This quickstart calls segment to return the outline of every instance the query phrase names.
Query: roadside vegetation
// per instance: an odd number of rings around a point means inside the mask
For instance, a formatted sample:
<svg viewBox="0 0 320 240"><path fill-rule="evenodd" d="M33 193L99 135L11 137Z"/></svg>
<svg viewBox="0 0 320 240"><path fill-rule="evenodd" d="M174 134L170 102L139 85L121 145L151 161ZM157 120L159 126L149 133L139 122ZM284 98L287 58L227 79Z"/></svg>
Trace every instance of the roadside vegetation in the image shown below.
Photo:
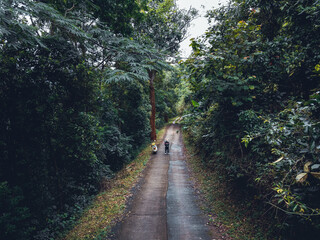
<svg viewBox="0 0 320 240"><path fill-rule="evenodd" d="M320 96L320 49L319 27L320 1L288 1L233 0L226 6L208 12L207 16L212 25L203 36L192 41L193 53L185 62L181 63L181 86L188 90L181 94L180 109L183 109L183 124L189 142L194 148L204 173L218 177L234 200L241 199L235 205L245 204L244 209L258 209L258 214L252 213L253 223L268 218L270 227L265 226L266 237L270 228L274 230L273 239L314 239L319 236L320 226L320 134L319 122ZM264 240L264 235L251 235Z"/></svg>
<svg viewBox="0 0 320 240"><path fill-rule="evenodd" d="M190 141L188 143L188 135L184 131L184 142L186 146L186 157L195 189L199 195L199 201L201 209L207 216L209 220L208 224L212 229L213 234L217 232L225 239L259 240L276 239L279 233L272 223L270 224L273 220L265 209L262 208L257 200L255 195L248 195L236 189L234 189L232 184L228 184L227 178L220 174L220 172L207 168L197 151Z"/></svg>
<svg viewBox="0 0 320 240"><path fill-rule="evenodd" d="M109 196L103 194L99 197L113 199L118 205L103 211L99 207L88 210L96 217L98 213L107 213L99 218L103 222L111 221L113 215L122 209L124 199L119 196L117 191L126 193L127 183L121 188L121 180L114 178L124 168L135 169L131 163L148 143L156 138L156 127L160 129L170 118L176 115L174 106L175 92L167 89L175 87L176 83L167 71L174 71L173 67L166 61L170 58L174 61L180 43L185 37L188 26L197 13L193 10L179 10L173 0L102 0L67 0L63 1L49 0L0 0L0 239L11 240L21 239L43 240L60 239L83 216L83 225L86 217L92 221L86 229L93 231L94 220L85 211L88 206L98 204L95 196L104 190L105 184L115 181L119 188Z"/></svg>

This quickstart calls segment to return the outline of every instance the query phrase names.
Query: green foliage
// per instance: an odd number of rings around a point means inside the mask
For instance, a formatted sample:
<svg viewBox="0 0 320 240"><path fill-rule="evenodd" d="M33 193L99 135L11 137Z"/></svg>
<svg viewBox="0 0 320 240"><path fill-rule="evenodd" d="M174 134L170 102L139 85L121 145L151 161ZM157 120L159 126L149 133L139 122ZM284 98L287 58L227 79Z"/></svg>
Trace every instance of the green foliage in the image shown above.
<svg viewBox="0 0 320 240"><path fill-rule="evenodd" d="M147 84L145 81L139 82L125 81L127 82L121 82L111 83L106 86L105 93L102 104L102 109L103 115L100 117L103 131L111 131L105 136L105 140L111 147L107 149L112 154L106 155L110 157L107 160L113 169L120 169L124 163L127 163L132 160L138 149L147 141L150 132L149 119L149 112L150 108L148 98ZM114 139L118 137L118 141Z"/></svg>
<svg viewBox="0 0 320 240"><path fill-rule="evenodd" d="M143 12L143 20L137 24L136 28L136 32L135 38L139 39L139 41L144 42L150 44L163 51L173 54L177 52L179 48L179 44L185 39L190 22L196 17L197 13L195 9L184 10L178 9L174 1L172 0L149 0L145 7L146 8Z"/></svg>
<svg viewBox="0 0 320 240"><path fill-rule="evenodd" d="M155 90L156 98L157 121L156 124L157 128L161 128L166 123L168 123L169 119L174 117L177 115L176 106L178 97L175 91L179 83L179 79L177 77L177 68L175 71L165 72L161 75L159 75L156 79L155 85L156 91Z"/></svg>
<svg viewBox="0 0 320 240"><path fill-rule="evenodd" d="M315 17L319 12L320 6L318 1L231 1L230 5L207 12L208 18L215 21L202 38L192 42L193 54L182 66L185 72L182 77L186 76L191 93L184 97L188 109L184 120L193 142L200 149L207 167L219 170L238 189L240 183L260 199L289 216L287 228L289 232L283 232L294 239L299 236L313 237L319 226L318 196L319 182L317 172L319 161L319 108L318 101L319 79L318 68L320 53L318 46L320 40L317 35L319 19ZM303 166L309 162L311 169L306 172Z"/></svg>
<svg viewBox="0 0 320 240"><path fill-rule="evenodd" d="M51 228L48 234L52 234L52 227L60 221L61 217L54 221L57 212L70 211L69 206L74 204L78 196L90 195L96 192L99 179L108 173L108 168L103 166L95 155L97 146L95 142L96 134L93 130L97 120L92 116L94 83L87 73L87 67L82 62L76 50L70 45L58 38L50 37L42 40L47 48L26 47L18 51L7 47L1 54L1 88L6 91L1 93L1 164L1 178L22 189L29 210L34 220L29 222L29 228L40 230L40 226ZM60 223L55 230L60 231L65 227ZM43 233L32 232L31 236L36 236ZM47 221L49 212L52 219Z"/></svg>
<svg viewBox="0 0 320 240"><path fill-rule="evenodd" d="M1 212L0 221L0 232L2 233L1 238L4 239L27 239L31 236L32 228L26 223L32 219L28 208L24 206L24 199L22 191L19 187L9 187L7 182L0 182L0 214Z"/></svg>
<svg viewBox="0 0 320 240"><path fill-rule="evenodd" d="M68 0L64 1L46 0L40 1L0 0L0 135L0 216L0 236L7 240L16 239L56 239L62 236L78 218L101 188L100 182L113 177L113 172L119 170L134 158L147 141L150 131L149 123L150 109L148 86L149 72L153 70L160 72L164 69L171 70L164 53L142 41L133 38L141 29L138 25L147 19L147 2L130 0L112 1L82 1ZM159 109L164 106L165 114L172 115L174 106L174 95L165 84L159 83ZM166 20L169 15L164 16L157 9L157 17ZM180 21L189 17L180 15ZM184 28L189 23L184 22Z"/></svg>
<svg viewBox="0 0 320 240"><path fill-rule="evenodd" d="M132 0L120 0L115 1L111 0L93 0L94 6L92 7L94 16L100 17L99 18L102 22L106 23L109 28L113 29L114 32L123 34L125 36L130 36L134 31L134 27L133 22L139 22L142 20L143 16L140 10L144 5L142 0L139 5L138 1ZM86 4L90 5L90 2Z"/></svg>
<svg viewBox="0 0 320 240"><path fill-rule="evenodd" d="M319 120L313 113L319 110L319 94L317 91L312 97L310 102L300 103L292 103L291 106L278 113L278 115L265 121L264 128L257 131L251 135L260 135L261 139L259 141L272 147L271 151L278 159L277 161L270 163L273 167L275 171L274 178L280 182L275 190L282 193L286 191L287 193L296 192L290 201L285 201L287 205L285 208L293 212L299 212L305 214L309 211L313 214L319 214L316 198L318 198L317 194L311 194L312 196L306 196L310 195L310 188L319 189L319 181L316 174L308 176L308 186L296 183L296 176L304 171L310 172L310 170L305 170L303 166L308 162L314 171L318 171L316 167L319 162L319 150L317 146L319 142ZM279 194L274 197L281 203L288 195ZM280 173L284 170L286 173L285 177ZM253 140L252 144L255 146L257 141Z"/></svg>

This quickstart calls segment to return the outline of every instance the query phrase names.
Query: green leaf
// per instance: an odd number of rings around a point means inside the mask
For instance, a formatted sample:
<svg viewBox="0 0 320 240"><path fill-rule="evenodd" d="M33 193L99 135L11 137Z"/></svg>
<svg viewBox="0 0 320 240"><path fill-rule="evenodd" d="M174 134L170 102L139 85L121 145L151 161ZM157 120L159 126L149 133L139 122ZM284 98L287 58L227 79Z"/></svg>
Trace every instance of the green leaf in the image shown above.
<svg viewBox="0 0 320 240"><path fill-rule="evenodd" d="M192 104L195 108L198 108L199 107L199 103L194 100L191 100Z"/></svg>

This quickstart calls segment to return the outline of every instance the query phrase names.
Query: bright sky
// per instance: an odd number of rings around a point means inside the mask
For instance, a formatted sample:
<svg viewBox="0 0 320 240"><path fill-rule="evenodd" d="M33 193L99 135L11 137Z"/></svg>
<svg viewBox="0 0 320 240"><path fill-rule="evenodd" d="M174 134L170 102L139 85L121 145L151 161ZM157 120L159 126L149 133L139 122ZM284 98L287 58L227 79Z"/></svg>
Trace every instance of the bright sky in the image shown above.
<svg viewBox="0 0 320 240"><path fill-rule="evenodd" d="M181 9L189 9L190 7L191 6L199 11L199 17L192 22L190 27L189 30L189 36L185 41L181 43L180 48L181 56L183 57L187 57L190 55L191 51L190 42L190 38L195 38L205 33L205 32L209 26L206 18L204 17L207 10L209 10L213 8L217 8L222 5L218 5L220 4L225 5L228 1L229 0L176 0L177 5Z"/></svg>

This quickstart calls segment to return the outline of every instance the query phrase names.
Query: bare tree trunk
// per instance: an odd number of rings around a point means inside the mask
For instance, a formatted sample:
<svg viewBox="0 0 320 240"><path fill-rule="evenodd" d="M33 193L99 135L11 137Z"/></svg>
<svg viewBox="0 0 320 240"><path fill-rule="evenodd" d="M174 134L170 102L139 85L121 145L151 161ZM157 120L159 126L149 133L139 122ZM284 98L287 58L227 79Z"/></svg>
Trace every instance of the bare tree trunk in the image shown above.
<svg viewBox="0 0 320 240"><path fill-rule="evenodd" d="M156 140L157 139L156 134L156 130L155 117L156 113L155 102L155 97L154 80L156 75L156 71L154 70L150 71L149 72L149 78L150 96L150 103L152 108L151 111L150 122L151 132L151 136L150 136L152 141Z"/></svg>

